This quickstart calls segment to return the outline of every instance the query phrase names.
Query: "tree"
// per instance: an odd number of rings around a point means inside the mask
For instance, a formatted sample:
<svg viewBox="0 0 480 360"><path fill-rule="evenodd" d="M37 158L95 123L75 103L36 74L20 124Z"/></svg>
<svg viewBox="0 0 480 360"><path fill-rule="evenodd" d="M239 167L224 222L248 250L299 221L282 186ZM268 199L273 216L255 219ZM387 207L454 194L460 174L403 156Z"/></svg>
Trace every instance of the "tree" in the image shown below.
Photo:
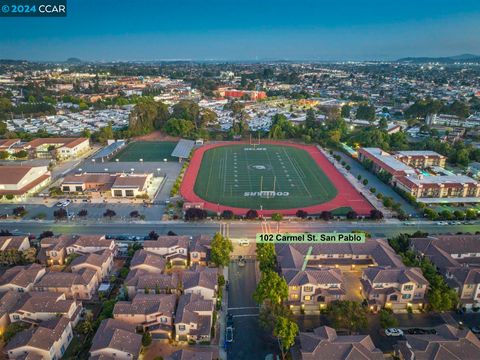
<svg viewBox="0 0 480 360"><path fill-rule="evenodd" d="M54 235L55 234L51 231L48 230L44 231L39 235L38 239L40 240L46 238L53 237Z"/></svg>
<svg viewBox="0 0 480 360"><path fill-rule="evenodd" d="M272 220L277 222L277 232L279 232L279 229L280 223L283 219L283 215L280 213L276 213L272 214L271 218Z"/></svg>
<svg viewBox="0 0 480 360"><path fill-rule="evenodd" d="M192 207L192 208L187 209L185 213L185 220L188 221L202 220L206 218L207 216L207 211L203 209L195 208Z"/></svg>
<svg viewBox="0 0 480 360"><path fill-rule="evenodd" d="M359 119L363 120L374 121L375 119L375 108L376 107L364 104L358 107L356 114L356 118Z"/></svg>
<svg viewBox="0 0 480 360"><path fill-rule="evenodd" d="M321 215L320 216L323 220L327 221L333 219L333 214L329 211L322 211Z"/></svg>
<svg viewBox="0 0 480 360"><path fill-rule="evenodd" d="M380 326L385 329L386 328L398 327L398 322L397 318L394 317L392 311L386 309L382 309L379 314L380 320Z"/></svg>
<svg viewBox="0 0 480 360"><path fill-rule="evenodd" d="M233 211L229 210L224 210L221 215L221 216L223 219L227 219L228 220L233 219L234 216Z"/></svg>
<svg viewBox="0 0 480 360"><path fill-rule="evenodd" d="M152 338L151 334L147 331L148 332L144 332L142 336L142 346L147 347L152 343Z"/></svg>
<svg viewBox="0 0 480 360"><path fill-rule="evenodd" d="M431 220L436 220L438 217L439 216L437 212L434 210L430 208L425 208L424 212L424 216L430 219Z"/></svg>
<svg viewBox="0 0 480 360"><path fill-rule="evenodd" d="M182 100L175 104L172 108L172 113L171 117L174 118L187 120L193 123L195 128L200 128L199 124L200 116L200 108L197 103L191 100Z"/></svg>
<svg viewBox="0 0 480 360"><path fill-rule="evenodd" d="M249 210L248 210L245 216L246 219L251 220L257 219L259 215L258 214L257 210L251 209Z"/></svg>
<svg viewBox="0 0 480 360"><path fill-rule="evenodd" d="M357 219L358 215L355 211L352 210L350 211L346 214L347 219L352 219L350 220Z"/></svg>
<svg viewBox="0 0 480 360"><path fill-rule="evenodd" d="M27 213L27 211L25 207L23 206L18 206L20 207L16 207L12 210L12 214L16 217L24 217Z"/></svg>
<svg viewBox="0 0 480 360"><path fill-rule="evenodd" d="M330 322L336 330L343 329L350 332L348 333L361 331L367 327L367 322L366 311L364 307L362 307L360 303L348 300L343 301L337 300L328 304L327 309L327 316Z"/></svg>
<svg viewBox="0 0 480 360"><path fill-rule="evenodd" d="M129 215L132 218L136 218L140 217L140 215L138 211L136 210L132 211L131 211Z"/></svg>
<svg viewBox="0 0 480 360"><path fill-rule="evenodd" d="M271 271L266 271L262 273L261 278L253 295L254 300L259 304L261 304L267 300L273 304L281 304L288 296L288 286L284 278L279 276L277 272Z"/></svg>
<svg viewBox="0 0 480 360"><path fill-rule="evenodd" d="M149 232L148 237L151 240L157 240L159 237L159 235L153 230Z"/></svg>
<svg viewBox="0 0 480 360"><path fill-rule="evenodd" d="M276 264L276 258L275 247L273 243L256 243L256 249L257 259L259 262L259 266L261 273L269 270L275 270Z"/></svg>
<svg viewBox="0 0 480 360"><path fill-rule="evenodd" d="M192 121L180 119L173 118L168 120L166 124L164 129L166 133L172 136L183 137L190 137L194 134L195 126Z"/></svg>
<svg viewBox="0 0 480 360"><path fill-rule="evenodd" d="M108 209L103 213L104 218L105 217L109 217L111 219L112 217L116 216L116 212L114 210Z"/></svg>
<svg viewBox="0 0 480 360"><path fill-rule="evenodd" d="M371 210L370 214L370 218L374 220L379 220L384 218L382 217L384 217L382 212L378 210Z"/></svg>
<svg viewBox="0 0 480 360"><path fill-rule="evenodd" d="M210 256L211 260L215 265L220 266L227 266L230 260L230 255L233 250L233 245L230 239L223 236L217 232L214 236L211 242L211 252Z"/></svg>
<svg viewBox="0 0 480 360"><path fill-rule="evenodd" d="M62 208L61 209L55 210L53 214L54 218L57 220L63 220L67 218L68 214L66 209Z"/></svg>
<svg viewBox="0 0 480 360"><path fill-rule="evenodd" d="M294 345L295 339L299 331L298 326L296 322L286 317L279 316L276 321L274 332L274 336L277 337L282 354L282 358L284 359L286 358L286 354L290 348Z"/></svg>
<svg viewBox="0 0 480 360"><path fill-rule="evenodd" d="M83 209L79 211L78 214L79 217L86 217L88 215L88 211L85 209Z"/></svg>
<svg viewBox="0 0 480 360"><path fill-rule="evenodd" d="M306 211L299 209L301 210L297 210L296 215L298 217L302 219L304 219L308 217L308 213Z"/></svg>
<svg viewBox="0 0 480 360"><path fill-rule="evenodd" d="M348 105L344 105L341 110L341 116L344 118L350 118L351 107Z"/></svg>

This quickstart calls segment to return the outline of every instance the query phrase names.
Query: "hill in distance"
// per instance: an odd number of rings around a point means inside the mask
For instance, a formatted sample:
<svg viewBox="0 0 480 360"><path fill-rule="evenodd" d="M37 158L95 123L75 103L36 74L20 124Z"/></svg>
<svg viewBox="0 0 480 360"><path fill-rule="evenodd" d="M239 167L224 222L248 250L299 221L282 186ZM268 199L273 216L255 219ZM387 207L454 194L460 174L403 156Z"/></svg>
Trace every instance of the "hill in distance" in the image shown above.
<svg viewBox="0 0 480 360"><path fill-rule="evenodd" d="M454 63L458 62L463 63L473 63L471 62L480 63L480 56L472 54L461 54L461 55L445 57L408 57L397 60L397 62L421 63Z"/></svg>

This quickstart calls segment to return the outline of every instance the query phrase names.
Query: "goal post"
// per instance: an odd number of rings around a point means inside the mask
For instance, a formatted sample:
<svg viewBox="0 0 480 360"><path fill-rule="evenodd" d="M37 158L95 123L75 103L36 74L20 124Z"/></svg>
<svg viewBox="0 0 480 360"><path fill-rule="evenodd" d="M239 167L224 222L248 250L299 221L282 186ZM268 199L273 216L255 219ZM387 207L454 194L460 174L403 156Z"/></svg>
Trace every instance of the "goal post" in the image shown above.
<svg viewBox="0 0 480 360"><path fill-rule="evenodd" d="M260 181L260 191L259 193L261 198L271 198L275 197L276 193L276 176L274 176L273 183L273 190L264 190L263 183L263 176L261 176Z"/></svg>

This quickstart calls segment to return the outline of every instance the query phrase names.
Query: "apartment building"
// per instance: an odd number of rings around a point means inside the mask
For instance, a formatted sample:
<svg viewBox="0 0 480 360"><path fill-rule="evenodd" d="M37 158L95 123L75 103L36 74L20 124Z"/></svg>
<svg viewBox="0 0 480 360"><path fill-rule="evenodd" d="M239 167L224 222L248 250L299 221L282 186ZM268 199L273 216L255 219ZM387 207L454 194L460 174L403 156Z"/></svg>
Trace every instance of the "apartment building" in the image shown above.
<svg viewBox="0 0 480 360"><path fill-rule="evenodd" d="M394 155L395 158L410 166L414 168L418 168L422 169L435 166L441 167L445 167L446 161L446 157L437 153L433 151L425 151L416 150L412 151L397 151Z"/></svg>
<svg viewBox="0 0 480 360"><path fill-rule="evenodd" d="M88 138L37 138L23 145L24 149L30 151L35 157L44 158L56 157L61 160L76 158L89 151L90 147L90 142Z"/></svg>

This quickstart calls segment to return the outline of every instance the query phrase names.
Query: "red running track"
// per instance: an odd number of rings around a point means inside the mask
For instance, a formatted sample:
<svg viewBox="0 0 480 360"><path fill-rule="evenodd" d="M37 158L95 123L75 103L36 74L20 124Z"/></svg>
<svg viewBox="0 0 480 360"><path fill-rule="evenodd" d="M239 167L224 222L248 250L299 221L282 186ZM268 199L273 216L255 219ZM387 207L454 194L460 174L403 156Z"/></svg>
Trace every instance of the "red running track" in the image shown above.
<svg viewBox="0 0 480 360"><path fill-rule="evenodd" d="M269 210L262 210L260 216L269 216L275 213L280 213L284 215L295 215L298 210L304 210L311 214L318 214L324 211L330 211L342 207L350 207L359 215L365 216L370 214L370 211L374 209L370 203L363 197L320 151L315 145L302 145L293 143L272 141L267 141L263 143L277 145L290 146L305 150L314 159L317 164L324 172L337 189L338 193L335 198L327 202L317 205L300 208ZM200 168L204 153L209 150L216 147L242 144L247 142L222 142L213 144L205 145L195 150L189 166L186 171L180 189L181 194L187 202L199 202L204 203L204 209L215 212L222 212L225 210L230 210L237 215L244 215L250 209L220 205L206 201L197 195L194 191L195 182Z"/></svg>

